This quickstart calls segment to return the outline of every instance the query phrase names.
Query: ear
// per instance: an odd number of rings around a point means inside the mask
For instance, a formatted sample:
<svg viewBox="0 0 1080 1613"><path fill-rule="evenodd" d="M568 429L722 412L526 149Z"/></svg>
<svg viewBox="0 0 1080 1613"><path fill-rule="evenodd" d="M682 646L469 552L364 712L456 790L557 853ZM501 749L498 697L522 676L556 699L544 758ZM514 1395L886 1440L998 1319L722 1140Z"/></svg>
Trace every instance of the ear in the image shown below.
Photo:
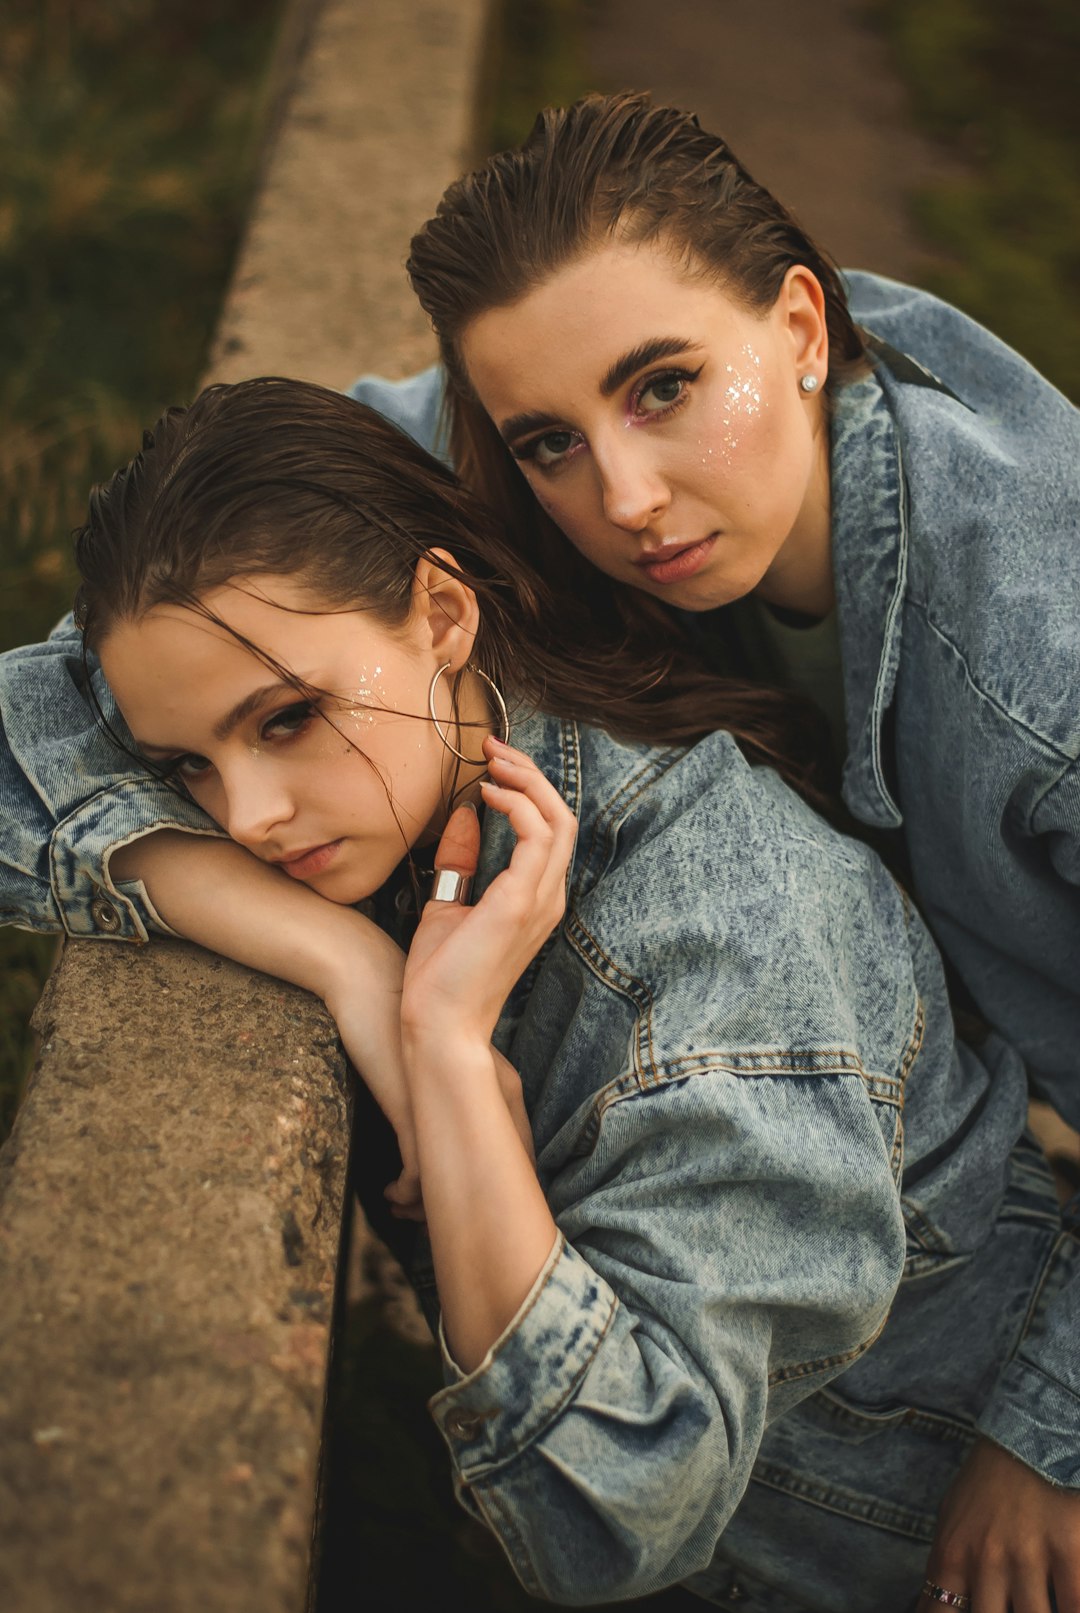
<svg viewBox="0 0 1080 1613"><path fill-rule="evenodd" d="M434 548L423 555L416 565L412 593L412 614L425 645L429 645L438 666L448 665L453 673L461 669L470 658L479 624L479 606L474 592L464 581L452 555Z"/></svg>
<svg viewBox="0 0 1080 1613"><path fill-rule="evenodd" d="M790 340L793 366L797 377L812 373L823 387L827 373L829 353L825 295L820 283L812 271L802 265L795 265L787 271L773 311Z"/></svg>

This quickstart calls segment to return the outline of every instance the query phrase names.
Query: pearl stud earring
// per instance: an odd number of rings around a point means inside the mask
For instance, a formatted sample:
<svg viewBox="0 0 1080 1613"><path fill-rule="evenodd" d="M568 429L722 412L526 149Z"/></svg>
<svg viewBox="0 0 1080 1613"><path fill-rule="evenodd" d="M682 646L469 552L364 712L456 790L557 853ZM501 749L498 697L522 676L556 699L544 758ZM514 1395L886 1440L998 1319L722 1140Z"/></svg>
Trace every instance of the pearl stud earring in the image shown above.
<svg viewBox="0 0 1080 1613"><path fill-rule="evenodd" d="M799 383L801 390L807 394L812 394L818 389L819 383L818 379L814 374L807 373L802 376Z"/></svg>

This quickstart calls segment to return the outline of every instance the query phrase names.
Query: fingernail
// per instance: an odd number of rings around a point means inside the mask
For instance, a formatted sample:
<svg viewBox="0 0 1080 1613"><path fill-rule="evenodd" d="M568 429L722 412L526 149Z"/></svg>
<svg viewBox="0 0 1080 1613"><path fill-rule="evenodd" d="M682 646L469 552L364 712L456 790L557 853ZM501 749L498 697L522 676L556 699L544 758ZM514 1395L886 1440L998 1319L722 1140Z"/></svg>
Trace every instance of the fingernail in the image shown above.
<svg viewBox="0 0 1080 1613"><path fill-rule="evenodd" d="M474 816L478 816L478 809L475 803L471 801L466 801L459 804L460 808L471 812Z"/></svg>

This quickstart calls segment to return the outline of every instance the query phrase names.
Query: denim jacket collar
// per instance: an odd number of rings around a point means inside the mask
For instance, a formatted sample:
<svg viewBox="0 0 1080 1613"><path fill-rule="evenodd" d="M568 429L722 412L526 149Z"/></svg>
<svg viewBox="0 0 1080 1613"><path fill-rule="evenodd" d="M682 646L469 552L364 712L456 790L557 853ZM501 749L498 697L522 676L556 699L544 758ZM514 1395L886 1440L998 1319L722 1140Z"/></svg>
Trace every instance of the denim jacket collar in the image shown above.
<svg viewBox="0 0 1080 1613"><path fill-rule="evenodd" d="M848 750L843 776L844 797L857 818L880 828L896 828L902 823L902 815L889 782L883 727L894 693L900 658L903 601L907 577L908 548L901 452L897 431L880 383L872 376L843 387L836 398L832 423L832 519L834 579L844 652L843 667Z"/></svg>

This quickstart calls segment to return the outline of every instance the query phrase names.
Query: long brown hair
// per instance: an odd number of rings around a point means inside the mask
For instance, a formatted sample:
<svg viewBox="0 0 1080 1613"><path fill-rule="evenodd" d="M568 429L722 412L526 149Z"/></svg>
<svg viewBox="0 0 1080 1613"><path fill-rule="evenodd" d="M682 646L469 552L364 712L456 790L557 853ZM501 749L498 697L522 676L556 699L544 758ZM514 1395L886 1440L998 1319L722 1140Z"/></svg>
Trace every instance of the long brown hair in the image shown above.
<svg viewBox="0 0 1080 1613"><path fill-rule="evenodd" d="M605 633L618 621L640 655L641 642L667 643L679 663L679 633L665 611L639 592L602 576L581 557L534 498L496 429L473 394L460 352L464 331L481 313L511 304L599 241L663 242L751 310L764 313L775 302L788 269L801 264L814 272L824 291L830 354L827 389L851 373L865 355L836 267L776 198L753 179L721 138L702 130L694 115L653 104L647 94L626 93L588 96L569 107L543 110L522 147L499 153L448 187L436 213L413 238L408 267L412 284L435 329L447 375L450 447L458 473L502 516L520 554L561 593L581 601ZM791 698L734 680L698 675L683 651L680 671L669 674L666 700L649 704L647 722L653 724L661 706L673 732L726 727L752 751L763 746L775 755L792 747ZM622 725L618 697L601 690L597 721Z"/></svg>
<svg viewBox="0 0 1080 1613"><path fill-rule="evenodd" d="M473 661L520 700L558 714L600 723L625 736L672 741L693 740L713 726L695 719L680 693L700 676L672 648L647 641L633 646L616 618L599 628L587 603L559 592L510 544L499 519L448 470L373 411L341 394L308 383L272 378L208 387L189 408L171 408L145 437L142 452L91 494L87 521L76 535L76 558L81 577L75 611L88 648L98 648L113 626L166 602L199 609L202 595L240 575L299 575L330 609L367 609L385 626L401 626L409 614L416 561L435 548L447 551L480 601L481 617ZM738 736L752 759L776 762L795 783L803 777L797 761L778 747L767 713L758 725L751 695L746 730Z"/></svg>

